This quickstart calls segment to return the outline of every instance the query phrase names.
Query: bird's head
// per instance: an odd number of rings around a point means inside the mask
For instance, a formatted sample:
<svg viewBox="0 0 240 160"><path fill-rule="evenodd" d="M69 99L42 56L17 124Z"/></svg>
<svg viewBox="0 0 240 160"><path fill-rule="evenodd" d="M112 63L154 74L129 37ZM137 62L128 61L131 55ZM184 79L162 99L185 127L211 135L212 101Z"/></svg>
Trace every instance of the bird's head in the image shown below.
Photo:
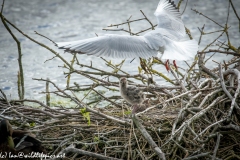
<svg viewBox="0 0 240 160"><path fill-rule="evenodd" d="M12 128L9 122L8 121L8 120L3 119L2 121L1 119L0 126L0 133L7 136L12 136L12 132L13 132Z"/></svg>
<svg viewBox="0 0 240 160"><path fill-rule="evenodd" d="M14 146L14 144L12 138L12 134L13 132L12 127L8 121L8 120L3 119L2 121L1 119L0 126L0 144L7 144L8 146L13 148Z"/></svg>
<svg viewBox="0 0 240 160"><path fill-rule="evenodd" d="M121 77L123 78L120 78L120 86L126 86L127 84L127 79L125 77Z"/></svg>

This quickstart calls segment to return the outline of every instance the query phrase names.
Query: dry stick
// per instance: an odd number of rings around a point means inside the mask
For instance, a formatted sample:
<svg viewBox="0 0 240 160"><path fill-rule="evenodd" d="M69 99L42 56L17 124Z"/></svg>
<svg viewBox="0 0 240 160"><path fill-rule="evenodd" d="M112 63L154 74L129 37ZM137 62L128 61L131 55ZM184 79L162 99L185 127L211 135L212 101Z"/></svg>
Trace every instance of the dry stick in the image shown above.
<svg viewBox="0 0 240 160"><path fill-rule="evenodd" d="M240 75L239 71L235 69L229 70L226 71L225 74L228 73L228 74L232 72L230 71L234 71L231 73L235 73L235 70L237 74L236 74L238 78L238 87L235 93L234 98L232 96L228 91L226 88L224 80L223 75L221 64L220 62L219 67L219 71L221 83L222 88L225 93L229 98L232 101L231 106L231 107L228 114L228 118L230 118L231 115L233 110L234 106L239 110L240 109L238 105L235 101L237 97L238 93L239 95L240 83Z"/></svg>
<svg viewBox="0 0 240 160"><path fill-rule="evenodd" d="M20 42L12 32L10 28L8 26L5 21L6 21L5 17L2 14L3 9L5 0L3 0L3 2L0 15L2 21L5 27L8 31L17 44L18 52L18 57L19 71L20 73L19 74L20 76L18 78L18 82L19 80L21 85L22 86L18 87L19 96L19 99L24 99L24 95L25 91L24 86L24 77L22 63L22 59L21 46Z"/></svg>
<svg viewBox="0 0 240 160"><path fill-rule="evenodd" d="M234 106L236 107L236 109L240 110L240 107L239 109L238 105L234 105L237 103L235 102L239 94L240 86L240 74L239 70L235 69L230 69L226 71L223 73L223 76L225 76L229 74L235 74L237 78L238 85L236 90L235 91L234 97L233 97L231 105L231 110L230 108L228 116L231 116Z"/></svg>
<svg viewBox="0 0 240 160"><path fill-rule="evenodd" d="M199 62L198 60L199 67L202 71L206 73L215 79L216 79L220 78L214 73L210 71L212 70L210 70L206 67L205 66L203 62L203 58L201 54L199 57Z"/></svg>
<svg viewBox="0 0 240 160"><path fill-rule="evenodd" d="M208 157L210 154L210 152L205 152L207 153L201 153L197 155L192 156L187 158L181 159L184 160L194 160L204 157Z"/></svg>
<svg viewBox="0 0 240 160"><path fill-rule="evenodd" d="M215 90L207 95L205 97L201 102L201 103L198 107L198 108L202 108L206 101L212 96L222 91L222 89L218 89L216 90Z"/></svg>
<svg viewBox="0 0 240 160"><path fill-rule="evenodd" d="M205 26L205 23L201 29L199 27L198 29L200 32L201 33L198 41L198 44L199 46L202 40L202 37L204 33L203 31Z"/></svg>
<svg viewBox="0 0 240 160"><path fill-rule="evenodd" d="M200 54L205 53L216 52L226 54L228 54L240 57L240 54L236 53L238 52L233 52L225 51L217 50L209 49L208 51L200 52L197 53Z"/></svg>
<svg viewBox="0 0 240 160"><path fill-rule="evenodd" d="M238 16L237 11L236 11L234 6L232 2L232 0L229 0L231 5L233 9L235 14L239 21L239 33L240 31L240 17Z"/></svg>
<svg viewBox="0 0 240 160"><path fill-rule="evenodd" d="M131 125L130 130L128 142L128 160L130 160L130 158L133 158L131 153L132 153L131 141L132 137L133 125L133 121L131 121Z"/></svg>
<svg viewBox="0 0 240 160"><path fill-rule="evenodd" d="M200 15L201 15L206 18L213 22L219 26L223 28L225 28L225 27L221 25L212 19L200 12L195 9L193 9L191 8L192 11L194 11Z"/></svg>
<svg viewBox="0 0 240 160"><path fill-rule="evenodd" d="M136 134L134 130L136 130L134 128L134 124L133 127L133 129L132 130L137 144L139 151L138 151L140 155L142 158L142 159L146 159L145 155L143 153L141 148L140 147L139 142L137 138Z"/></svg>
<svg viewBox="0 0 240 160"><path fill-rule="evenodd" d="M130 20L132 16L130 16L129 19L127 19L128 24L127 22L128 26L128 28L131 36L132 31L131 33L131 30L130 24L129 20Z"/></svg>
<svg viewBox="0 0 240 160"><path fill-rule="evenodd" d="M212 160L215 160L216 158L217 153L220 143L220 139L222 135L219 133L217 133L217 140L214 150Z"/></svg>
<svg viewBox="0 0 240 160"><path fill-rule="evenodd" d="M17 80L18 94L20 100L21 98L21 90L22 92L21 87L21 78L20 71L18 71L17 74Z"/></svg>
<svg viewBox="0 0 240 160"><path fill-rule="evenodd" d="M238 132L240 132L240 126L232 124L230 124L225 126L221 126L218 128L226 130L231 130L232 129Z"/></svg>
<svg viewBox="0 0 240 160"><path fill-rule="evenodd" d="M213 33L222 32L225 30L223 29L214 31L210 32L204 32L204 35L213 34ZM221 43L221 42L220 41L220 43Z"/></svg>
<svg viewBox="0 0 240 160"><path fill-rule="evenodd" d="M142 10L140 10L143 15L145 18L149 23L152 27L152 30L154 30L154 26L150 20L148 19Z"/></svg>
<svg viewBox="0 0 240 160"><path fill-rule="evenodd" d="M129 33L131 35L136 35L136 34L122 28L123 29L103 29L101 30L110 31L123 31Z"/></svg>
<svg viewBox="0 0 240 160"><path fill-rule="evenodd" d="M150 27L144 30L142 30L134 34L135 35L137 35L144 32L152 29L152 27ZM154 25L155 28L157 25Z"/></svg>
<svg viewBox="0 0 240 160"><path fill-rule="evenodd" d="M50 98L49 85L49 81L47 81L46 84L46 105L49 106L50 106ZM49 78L46 79L49 80Z"/></svg>
<svg viewBox="0 0 240 160"><path fill-rule="evenodd" d="M109 76L113 76L118 78L122 77L126 77L125 76L128 78L133 77L131 78L139 77L139 74L133 75L129 76L131 75L128 76L129 75L120 74L109 72L104 71L102 72L96 72L86 71L76 70L71 70L69 73L77 72L75 73L81 72L85 72L83 73L87 74L91 75L89 74L98 75L105 76L105 75Z"/></svg>
<svg viewBox="0 0 240 160"><path fill-rule="evenodd" d="M162 77L163 78L167 81L173 84L174 84L174 82L163 74L163 73L156 71L158 70L151 69L151 73Z"/></svg>
<svg viewBox="0 0 240 160"><path fill-rule="evenodd" d="M230 41L230 36L229 38L228 30L226 29L228 25L229 14L230 8L230 3L229 1L228 10L227 18L225 26L225 31L228 41L228 49L230 49L234 51L238 51L236 50L238 49L233 46L232 45Z"/></svg>
<svg viewBox="0 0 240 160"><path fill-rule="evenodd" d="M187 0L186 4L181 14L182 16L185 11L187 7L188 1L189 0ZM179 9L181 2L178 7L178 9Z"/></svg>
<svg viewBox="0 0 240 160"><path fill-rule="evenodd" d="M52 42L53 44L57 45L54 41L47 37L41 34L36 31L34 31L35 33L36 34L45 38Z"/></svg>
<svg viewBox="0 0 240 160"><path fill-rule="evenodd" d="M225 25L226 29L228 25L229 14L230 8L230 3L229 1L228 8L227 17ZM230 42L229 33L228 35L228 30L225 31L228 41L229 48L232 48L232 46ZM235 51L236 51L236 50L235 49Z"/></svg>
<svg viewBox="0 0 240 160"><path fill-rule="evenodd" d="M2 114L6 112L6 111L12 109L10 108L14 108L13 107L9 102L6 95L5 94L2 90L1 88L0 90L1 94L2 92L3 98L7 103L9 107L3 110L0 114L0 115L4 115Z"/></svg>
<svg viewBox="0 0 240 160"><path fill-rule="evenodd" d="M135 114L134 114L132 118L133 121L143 136L148 142L150 146L154 149L154 152L158 155L160 159L165 160L166 160L165 155L157 145L152 138L148 133L144 127L139 121L139 120Z"/></svg>
<svg viewBox="0 0 240 160"><path fill-rule="evenodd" d="M178 83L182 88L183 92L187 92L188 91L181 80L179 79L171 67L172 66L169 67L172 74L174 76ZM186 73L187 75L187 72ZM188 94L188 96L189 96L189 95Z"/></svg>
<svg viewBox="0 0 240 160"><path fill-rule="evenodd" d="M199 84L198 88L201 88L206 84L213 81L211 78L206 78L203 82Z"/></svg>
<svg viewBox="0 0 240 160"><path fill-rule="evenodd" d="M133 22L138 21L145 20L145 18L140 18L142 19L138 19L125 22L119 24L115 24L113 26L112 24L107 27L110 27L117 26L117 27L121 25L122 25ZM130 18L129 17L129 19L130 19Z"/></svg>
<svg viewBox="0 0 240 160"><path fill-rule="evenodd" d="M200 133L194 138L194 140L199 137L210 128L226 120L226 118L225 118L223 119L222 119L212 124L207 127Z"/></svg>
<svg viewBox="0 0 240 160"><path fill-rule="evenodd" d="M73 66L76 58L76 54L78 53L74 53L73 57L71 61L71 68L68 70L71 72L73 70ZM67 77L67 84L66 88L69 88L70 81L71 75L70 73L69 75Z"/></svg>

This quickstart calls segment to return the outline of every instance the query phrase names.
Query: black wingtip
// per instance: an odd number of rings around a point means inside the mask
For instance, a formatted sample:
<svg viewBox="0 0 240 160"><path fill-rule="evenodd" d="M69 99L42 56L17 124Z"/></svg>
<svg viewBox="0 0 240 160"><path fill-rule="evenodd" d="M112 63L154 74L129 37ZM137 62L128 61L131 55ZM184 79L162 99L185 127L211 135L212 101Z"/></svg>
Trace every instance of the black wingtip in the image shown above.
<svg viewBox="0 0 240 160"><path fill-rule="evenodd" d="M169 2L173 7L179 11L179 9L174 2L175 1L169 0Z"/></svg>

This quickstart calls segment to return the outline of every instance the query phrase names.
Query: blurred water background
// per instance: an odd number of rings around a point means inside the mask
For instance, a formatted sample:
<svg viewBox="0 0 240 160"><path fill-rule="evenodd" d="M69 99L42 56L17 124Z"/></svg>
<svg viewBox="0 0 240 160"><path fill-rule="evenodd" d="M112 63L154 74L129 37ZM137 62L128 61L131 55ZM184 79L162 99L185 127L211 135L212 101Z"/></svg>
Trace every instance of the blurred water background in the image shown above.
<svg viewBox="0 0 240 160"><path fill-rule="evenodd" d="M34 30L46 36L55 41L71 41L94 37L95 33L99 35L112 33L117 34L128 34L124 32L108 32L101 30L111 24L115 24L124 22L132 15L132 19L144 18L140 11L141 9L151 21L156 25L156 20L153 14L158 4L158 0L123 0L119 1L109 0L50 0L36 0L32 1L22 0L6 0L3 13L6 18L18 27L25 33L44 44L57 51L68 61L72 60L72 55L59 50L49 41L35 34ZM59 67L63 65L62 61L56 58L50 61L46 61L54 56L52 53L27 39L11 27L14 33L21 43L23 58L22 56L25 81L25 98L31 98L38 99L44 96L38 93L45 90L45 83L32 80L32 78L44 78L48 77L62 88L66 86L66 80L63 68ZM198 27L201 28L205 23L205 31L208 32L219 30L218 26L209 20L192 11L191 8L196 9L213 19L221 25L225 25L229 4L228 0L196 0L198 1L189 0L188 4L182 18L187 28L190 29L194 39L198 41L200 34ZM18 62L18 53L16 44L1 22L0 25L0 88L12 99L17 98L17 82ZM230 6L230 17L228 23L230 27L229 32L233 45L237 47L240 45L239 22ZM83 55L77 55L81 63L90 64L90 60L101 69L106 69L104 62L100 58ZM137 73L138 59L130 63L131 59L127 59L123 68L130 73ZM141 21L131 25L132 32L137 32L143 29L150 27L149 23ZM202 42L200 46L200 50L215 39L221 32L203 37ZM72 82L76 81L77 83L82 84L90 83L87 80L77 75L72 77ZM232 56L220 55L216 55L212 58L216 61L228 60ZM239 0L232 0L240 16L240 5ZM207 64L208 67L214 67L218 65L210 60ZM160 84L167 83L161 78L156 81ZM180 9L181 12L184 9L186 0L184 0ZM223 43L227 40L225 35L220 38ZM165 68L159 68L160 71L167 74ZM179 65L185 65L185 63L178 62ZM112 60L118 62L121 60ZM128 29L126 25L124 29Z"/></svg>

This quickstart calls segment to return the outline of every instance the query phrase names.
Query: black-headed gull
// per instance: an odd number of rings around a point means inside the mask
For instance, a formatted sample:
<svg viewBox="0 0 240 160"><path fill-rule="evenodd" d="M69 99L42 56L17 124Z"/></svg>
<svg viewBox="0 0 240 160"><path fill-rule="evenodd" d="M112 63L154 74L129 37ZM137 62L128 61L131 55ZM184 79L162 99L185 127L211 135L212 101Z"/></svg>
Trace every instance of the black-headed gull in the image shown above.
<svg viewBox="0 0 240 160"><path fill-rule="evenodd" d="M185 40L186 33L183 21L181 19L181 15L179 11L171 0L160 0L160 1L154 14L157 18L158 24L155 30L150 31L142 36L119 35L115 34L108 34L92 38L75 41L67 42L62 42L56 43L59 48L69 52L99 56L107 57L120 58L133 58L140 57L142 58L159 57L164 60L164 59L181 60L192 60L197 53L198 49L198 43L194 40Z"/></svg>

